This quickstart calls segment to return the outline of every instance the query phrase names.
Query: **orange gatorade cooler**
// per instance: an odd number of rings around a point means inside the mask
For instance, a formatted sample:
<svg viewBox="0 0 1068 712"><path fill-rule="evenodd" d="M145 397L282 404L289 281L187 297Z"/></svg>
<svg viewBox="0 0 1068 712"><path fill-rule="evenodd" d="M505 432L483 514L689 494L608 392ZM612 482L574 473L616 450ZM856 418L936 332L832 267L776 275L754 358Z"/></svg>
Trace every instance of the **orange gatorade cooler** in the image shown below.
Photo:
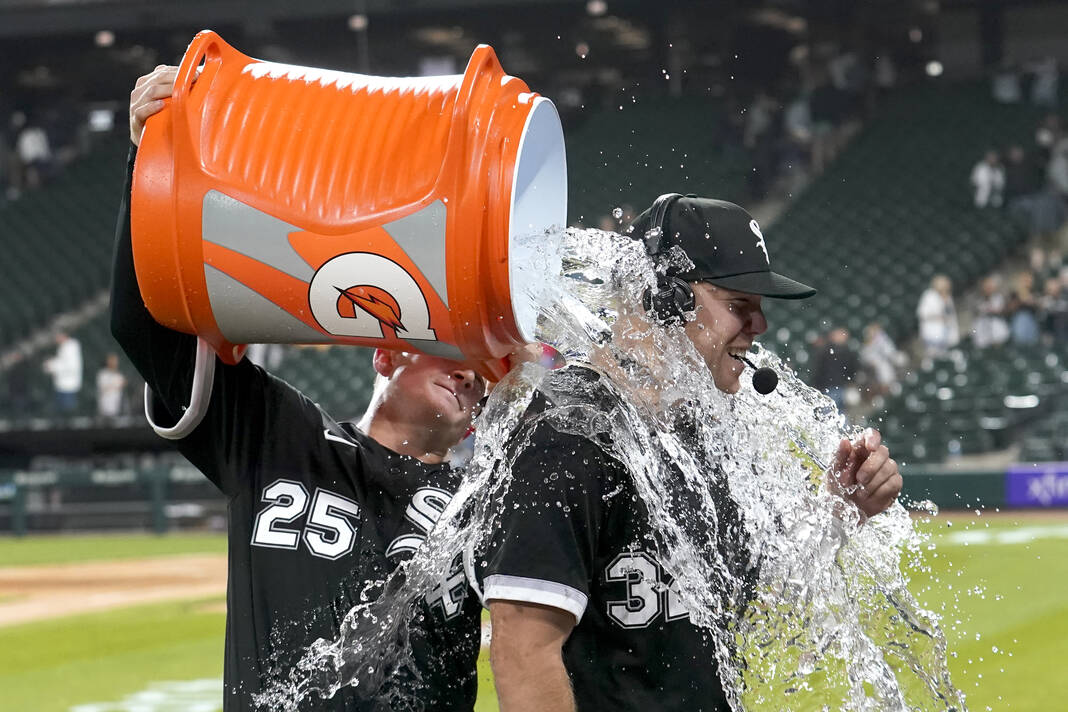
<svg viewBox="0 0 1068 712"><path fill-rule="evenodd" d="M489 364L533 337L537 308L530 301L532 270L519 268L539 253L535 237L564 226L566 218L566 162L561 125L554 104L504 72L490 46L476 48L463 75L420 78L384 78L258 61L242 54L206 30L193 39L183 59L169 106L147 122L135 165L131 208L134 261L142 295L151 314L163 325L202 337L227 364L239 360L247 343L337 343L410 350L480 363L483 371L500 371Z"/></svg>

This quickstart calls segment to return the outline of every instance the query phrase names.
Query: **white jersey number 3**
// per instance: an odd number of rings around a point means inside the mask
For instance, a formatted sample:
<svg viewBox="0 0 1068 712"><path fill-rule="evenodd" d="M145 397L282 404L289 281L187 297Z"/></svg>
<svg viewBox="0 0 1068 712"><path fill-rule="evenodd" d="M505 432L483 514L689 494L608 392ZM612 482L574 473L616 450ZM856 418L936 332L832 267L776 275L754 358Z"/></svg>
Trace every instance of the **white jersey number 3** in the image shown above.
<svg viewBox="0 0 1068 712"><path fill-rule="evenodd" d="M642 628L648 626L663 612L667 621L685 618L689 615L677 591L676 582L667 587L662 583L660 567L655 558L644 551L622 552L605 568L605 582L621 582L626 584L626 600L607 602L607 615L623 628Z"/></svg>

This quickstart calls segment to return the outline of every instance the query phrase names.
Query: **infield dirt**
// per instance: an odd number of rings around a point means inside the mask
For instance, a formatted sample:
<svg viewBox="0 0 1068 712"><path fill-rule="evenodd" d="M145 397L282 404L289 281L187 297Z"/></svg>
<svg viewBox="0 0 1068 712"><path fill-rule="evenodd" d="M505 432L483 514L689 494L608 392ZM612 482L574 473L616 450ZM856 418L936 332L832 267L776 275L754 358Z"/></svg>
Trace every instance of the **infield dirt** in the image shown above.
<svg viewBox="0 0 1068 712"><path fill-rule="evenodd" d="M184 599L208 598L225 594L227 571L225 554L196 554L110 561L0 568L0 627L64 616L108 610L134 605Z"/></svg>

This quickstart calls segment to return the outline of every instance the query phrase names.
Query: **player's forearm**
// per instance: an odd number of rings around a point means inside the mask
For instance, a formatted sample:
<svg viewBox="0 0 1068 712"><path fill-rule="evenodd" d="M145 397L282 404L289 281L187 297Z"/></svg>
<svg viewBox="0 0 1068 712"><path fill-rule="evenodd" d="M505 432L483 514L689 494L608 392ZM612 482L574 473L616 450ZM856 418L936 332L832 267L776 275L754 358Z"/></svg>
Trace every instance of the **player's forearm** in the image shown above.
<svg viewBox="0 0 1068 712"><path fill-rule="evenodd" d="M145 380L161 396L168 407L173 403L185 403L180 399L188 397L188 383L191 379L193 356L196 342L194 337L167 329L155 322L143 303L134 268L130 230L129 195L131 163L128 173L124 197L119 212L114 253L111 292L111 331L116 340Z"/></svg>
<svg viewBox="0 0 1068 712"><path fill-rule="evenodd" d="M507 652L496 651L491 653L492 668L501 712L575 712L575 703L569 678L559 651L545 651L540 654L522 656Z"/></svg>

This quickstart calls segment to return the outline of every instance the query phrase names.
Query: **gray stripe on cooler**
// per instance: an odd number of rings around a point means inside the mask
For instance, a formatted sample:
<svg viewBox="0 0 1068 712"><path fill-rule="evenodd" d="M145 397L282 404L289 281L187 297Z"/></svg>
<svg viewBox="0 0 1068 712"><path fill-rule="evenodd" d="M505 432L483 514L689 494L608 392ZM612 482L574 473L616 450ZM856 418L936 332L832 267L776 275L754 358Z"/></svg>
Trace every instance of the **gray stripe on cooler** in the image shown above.
<svg viewBox="0 0 1068 712"><path fill-rule="evenodd" d="M314 271L292 247L289 242L289 234L302 230L216 190L211 190L204 195L202 209L202 236L204 240L249 257L306 282L311 281Z"/></svg>
<svg viewBox="0 0 1068 712"><path fill-rule="evenodd" d="M446 257L446 206L438 199L424 208L412 214L382 226L404 251L435 290L445 306L449 307L445 261Z"/></svg>
<svg viewBox="0 0 1068 712"><path fill-rule="evenodd" d="M213 315L224 337L233 344L264 343L301 343L305 344L334 343L329 337L303 323L269 300L216 268L206 264L204 268L209 299Z"/></svg>
<svg viewBox="0 0 1068 712"><path fill-rule="evenodd" d="M425 340L403 339L407 344L411 345L413 349L429 355L452 360L462 361L466 358L462 352L456 347L446 342Z"/></svg>

